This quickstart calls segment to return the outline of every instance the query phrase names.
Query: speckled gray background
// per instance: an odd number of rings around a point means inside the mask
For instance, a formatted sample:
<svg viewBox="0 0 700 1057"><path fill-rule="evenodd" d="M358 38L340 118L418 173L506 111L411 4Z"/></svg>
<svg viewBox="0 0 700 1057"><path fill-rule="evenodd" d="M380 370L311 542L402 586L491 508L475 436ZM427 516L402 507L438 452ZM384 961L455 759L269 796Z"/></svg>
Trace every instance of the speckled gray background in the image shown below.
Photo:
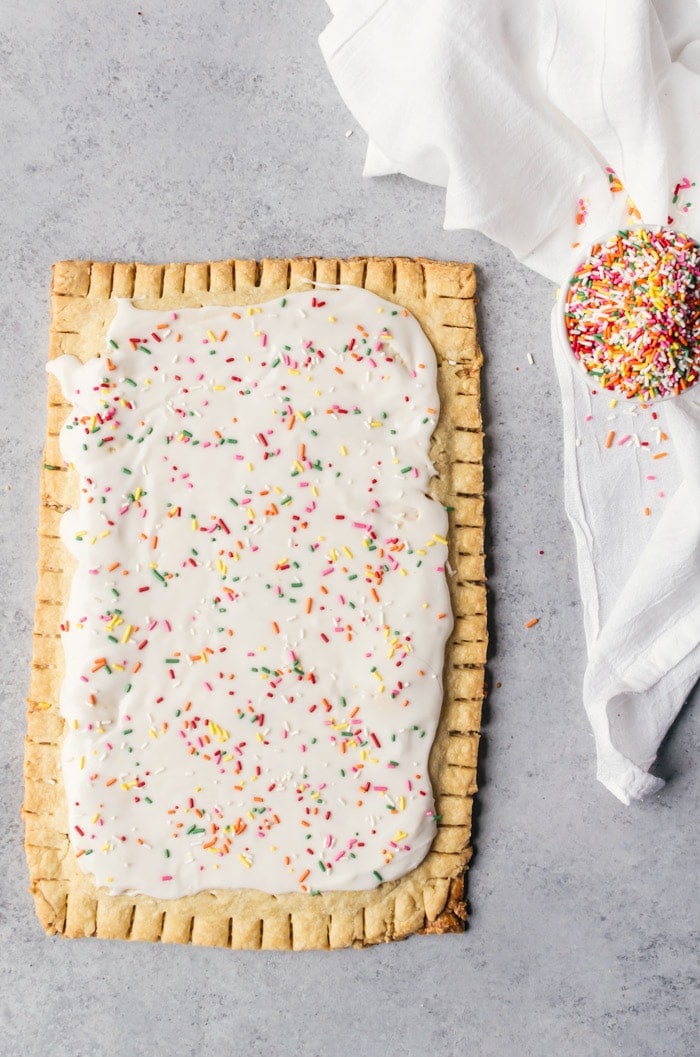
<svg viewBox="0 0 700 1057"><path fill-rule="evenodd" d="M559 399L547 348L551 285L517 265L507 252L475 234L442 232L442 192L398 177L364 182L360 176L365 143L331 84L315 41L329 14L322 0L293 3L280 0L116 0L4 0L0 5L1 243L0 530L2 541L2 633L0 949L0 1052L17 1056L244 1054L248 1057L426 1057L689 1057L698 1052L693 927L697 922L696 854L698 710L687 707L663 748L657 770L670 780L661 795L641 806L624 808L593 780L593 742L578 698L584 655L572 540L562 509ZM471 926L466 936L422 938L373 950L283 955L45 938L33 916L19 822L24 699L29 671L50 262L59 258L193 260L232 256L418 254L476 261L481 288L480 325L484 350L492 641L489 696L482 755L474 866L469 875ZM536 614L541 623L527 632L522 625Z"/></svg>

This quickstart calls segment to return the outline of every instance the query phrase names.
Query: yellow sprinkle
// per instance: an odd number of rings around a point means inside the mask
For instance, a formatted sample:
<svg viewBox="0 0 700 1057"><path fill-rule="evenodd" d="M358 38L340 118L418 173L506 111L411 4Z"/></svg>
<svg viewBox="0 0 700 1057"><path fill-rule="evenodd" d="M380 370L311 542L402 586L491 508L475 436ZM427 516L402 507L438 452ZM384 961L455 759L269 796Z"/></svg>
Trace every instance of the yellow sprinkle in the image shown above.
<svg viewBox="0 0 700 1057"><path fill-rule="evenodd" d="M156 730L152 727L149 730L149 734L153 739L157 739L158 735Z"/></svg>
<svg viewBox="0 0 700 1057"><path fill-rule="evenodd" d="M312 493L314 497L318 497L319 494L318 489L316 485L312 486Z"/></svg>
<svg viewBox="0 0 700 1057"><path fill-rule="evenodd" d="M399 830L394 837L394 842L397 842L403 840L408 836L407 832L403 831L404 830Z"/></svg>
<svg viewBox="0 0 700 1057"><path fill-rule="evenodd" d="M299 375L300 371L296 369L288 368L288 373L292 375Z"/></svg>
<svg viewBox="0 0 700 1057"><path fill-rule="evenodd" d="M213 341L216 342L216 336L212 330L208 330L207 333L208 337Z"/></svg>
<svg viewBox="0 0 700 1057"><path fill-rule="evenodd" d="M327 318L330 323L334 323L337 321L335 316L331 315Z"/></svg>
<svg viewBox="0 0 700 1057"><path fill-rule="evenodd" d="M399 811L403 811L405 808L405 797L401 795L398 799L398 807Z"/></svg>
<svg viewBox="0 0 700 1057"><path fill-rule="evenodd" d="M86 757L82 756L80 758L80 762L79 766L81 770L84 769L85 763L85 758Z"/></svg>
<svg viewBox="0 0 700 1057"><path fill-rule="evenodd" d="M380 421L372 420L370 423L371 428L379 428L384 424Z"/></svg>
<svg viewBox="0 0 700 1057"><path fill-rule="evenodd" d="M115 670L123 671L125 670L123 665L116 663L114 663L110 666Z"/></svg>
<svg viewBox="0 0 700 1057"><path fill-rule="evenodd" d="M206 663L208 663L208 659L207 654L205 650L202 650L200 655L200 659Z"/></svg>
<svg viewBox="0 0 700 1057"><path fill-rule="evenodd" d="M447 545L448 542L446 538L440 535L436 534L434 534L433 539L439 543L442 544Z"/></svg>
<svg viewBox="0 0 700 1057"><path fill-rule="evenodd" d="M51 708L51 704L52 703L43 701L37 703L37 708L41 710L46 710Z"/></svg>
<svg viewBox="0 0 700 1057"><path fill-rule="evenodd" d="M194 531L198 531L198 521L196 517L195 517L191 519L192 529Z"/></svg>
<svg viewBox="0 0 700 1057"><path fill-rule="evenodd" d="M295 460L294 464L294 468L298 470L299 472L303 472L303 467L300 461L299 460Z"/></svg>
<svg viewBox="0 0 700 1057"><path fill-rule="evenodd" d="M340 451L343 456L347 456L348 453L345 445L341 445L340 447Z"/></svg>
<svg viewBox="0 0 700 1057"><path fill-rule="evenodd" d="M251 861L249 860L242 853L240 854L239 855L239 859L243 864L246 868L250 868L252 865Z"/></svg>
<svg viewBox="0 0 700 1057"><path fill-rule="evenodd" d="M350 549L346 546L343 546L343 551L346 555L348 558L352 559L354 556Z"/></svg>
<svg viewBox="0 0 700 1057"><path fill-rule="evenodd" d="M224 391L227 387L223 385L213 385L212 388L213 391Z"/></svg>

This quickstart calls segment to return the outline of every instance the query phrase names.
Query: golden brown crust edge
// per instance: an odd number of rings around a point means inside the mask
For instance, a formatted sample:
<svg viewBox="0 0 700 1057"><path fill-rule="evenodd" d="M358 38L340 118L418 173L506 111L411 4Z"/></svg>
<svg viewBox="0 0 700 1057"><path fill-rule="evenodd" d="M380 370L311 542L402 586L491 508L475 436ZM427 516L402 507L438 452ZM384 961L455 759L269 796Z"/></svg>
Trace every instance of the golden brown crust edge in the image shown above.
<svg viewBox="0 0 700 1057"><path fill-rule="evenodd" d="M141 896L109 896L81 871L69 846L59 753L63 722L57 707L64 663L58 631L72 576L71 561L60 540L58 527L62 512L77 500L77 474L63 468L57 436L68 409L54 378L49 381L48 431L42 475L39 538L39 572L25 762L25 840L32 892L39 920L47 933L197 944L250 949L323 949L365 945L402 938L416 932L434 933L459 932L465 928L464 875L471 856L470 836L487 641L483 533L483 481L479 375L482 359L476 335L474 266L419 259L370 257L344 260L314 258L159 265L66 261L53 266L50 359L68 352L83 360L104 352L104 337L115 310L114 297L132 297L145 307L172 308L210 304L241 305L258 303L305 287L308 281L361 286L410 310L420 322L438 357L441 412L431 451L437 472L430 494L450 508L450 586L456 623L446 651L444 708L429 764L439 819L437 836L425 860L407 876L365 892L291 893L276 897L252 890L206 892L170 901Z"/></svg>

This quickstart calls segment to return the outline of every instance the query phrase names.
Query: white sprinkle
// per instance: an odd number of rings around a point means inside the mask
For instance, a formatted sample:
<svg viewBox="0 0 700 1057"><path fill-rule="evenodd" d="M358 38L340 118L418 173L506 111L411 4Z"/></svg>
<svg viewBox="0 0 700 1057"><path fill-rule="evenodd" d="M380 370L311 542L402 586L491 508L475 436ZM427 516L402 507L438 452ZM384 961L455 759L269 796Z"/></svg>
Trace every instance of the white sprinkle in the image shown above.
<svg viewBox="0 0 700 1057"><path fill-rule="evenodd" d="M532 355L533 354L528 353L527 355L527 359L529 364L532 365L534 364L534 359Z"/></svg>
<svg viewBox="0 0 700 1057"><path fill-rule="evenodd" d="M345 136L347 138L351 137L353 135L353 131L354 130L350 129L346 131Z"/></svg>

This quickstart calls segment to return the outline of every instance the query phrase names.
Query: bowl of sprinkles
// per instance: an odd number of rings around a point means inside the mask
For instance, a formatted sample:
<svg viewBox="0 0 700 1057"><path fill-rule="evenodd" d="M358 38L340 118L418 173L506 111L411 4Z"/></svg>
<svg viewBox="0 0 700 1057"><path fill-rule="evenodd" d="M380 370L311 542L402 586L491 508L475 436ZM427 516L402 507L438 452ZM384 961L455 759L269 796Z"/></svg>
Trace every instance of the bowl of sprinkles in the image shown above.
<svg viewBox="0 0 700 1057"><path fill-rule="evenodd" d="M700 247L693 239L675 230L636 228L617 232L606 241L595 243L561 292L563 326L570 350L596 384L631 399L636 397L645 402L679 394L693 386L700 375Z"/></svg>

